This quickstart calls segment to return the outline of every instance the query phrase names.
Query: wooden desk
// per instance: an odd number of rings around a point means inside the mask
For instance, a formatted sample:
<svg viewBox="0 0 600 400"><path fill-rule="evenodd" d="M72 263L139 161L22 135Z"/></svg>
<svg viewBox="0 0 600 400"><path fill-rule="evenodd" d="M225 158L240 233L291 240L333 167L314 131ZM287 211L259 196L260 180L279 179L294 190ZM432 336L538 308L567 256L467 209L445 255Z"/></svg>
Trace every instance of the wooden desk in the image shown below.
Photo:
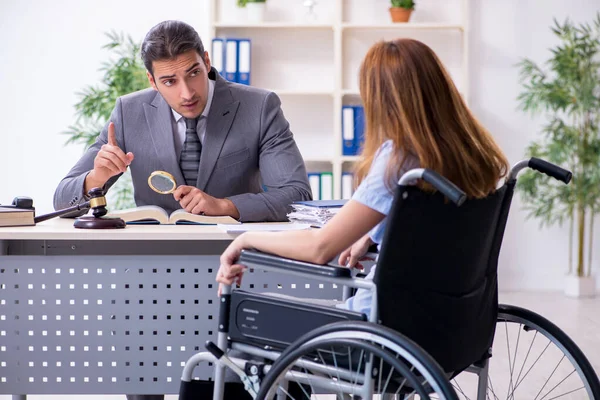
<svg viewBox="0 0 600 400"><path fill-rule="evenodd" d="M215 338L218 309L216 275L219 265L219 256L234 236L221 231L215 226L169 225L129 225L123 230L84 230L74 228L70 219L53 219L32 227L0 227L0 394L177 394L183 364L192 354L203 350L204 341ZM341 288L288 276L249 271L244 278L243 289L278 292L302 297L341 298ZM212 375L213 368L203 364L194 370L203 380Z"/></svg>

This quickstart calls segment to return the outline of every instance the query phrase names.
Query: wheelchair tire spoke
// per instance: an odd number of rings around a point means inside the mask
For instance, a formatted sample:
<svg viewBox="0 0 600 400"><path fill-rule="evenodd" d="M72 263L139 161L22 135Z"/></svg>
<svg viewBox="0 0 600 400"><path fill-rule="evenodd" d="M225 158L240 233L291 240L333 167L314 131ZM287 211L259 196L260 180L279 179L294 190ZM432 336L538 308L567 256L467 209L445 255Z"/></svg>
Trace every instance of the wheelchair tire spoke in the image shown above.
<svg viewBox="0 0 600 400"><path fill-rule="evenodd" d="M402 389L406 383L407 379L405 377L402 381L401 385L399 387L396 391L395 394L399 394Z"/></svg>
<svg viewBox="0 0 600 400"><path fill-rule="evenodd" d="M310 394L308 394L304 388L305 387L300 384L299 385L304 393L306 394L308 400L309 399L311 398ZM309 385L311 389L311 392L314 393L315 391L314 387L312 383L312 381L309 377ZM305 368L304 369L305 373L309 376L313 375Z"/></svg>
<svg viewBox="0 0 600 400"><path fill-rule="evenodd" d="M514 400L514 393L516 390L518 388L528 375L548 348L551 342L549 341L545 348L537 358L532 364L521 380L517 382L516 386L515 386L510 395Z"/></svg>
<svg viewBox="0 0 600 400"><path fill-rule="evenodd" d="M487 393L488 397L489 395L490 390L495 400L499 400L499 399L494 390L491 378L488 374L488 389Z"/></svg>
<svg viewBox="0 0 600 400"><path fill-rule="evenodd" d="M517 338L517 342L515 346L515 349L513 359L513 364L511 370L510 369L511 380L514 375L514 371L517 361L517 353L519 345L520 337L523 326L522 324L519 324Z"/></svg>
<svg viewBox="0 0 600 400"><path fill-rule="evenodd" d="M355 324L367 334L346 330L344 324L339 324L342 329L327 326L313 338L307 337L303 343L293 347L277 359L263 380L259 394L260 398L271 398L280 385L284 387L278 391L281 397L291 400L293 395L296 399L303 399L309 394L314 398L330 400L334 398L348 400L360 398L368 399L396 399L399 392L402 398L413 398L417 394L419 399L428 400L435 395L438 399L457 400L455 392L438 366L419 354L418 348L395 332L372 328L369 324ZM284 380L301 384L301 390L288 386Z"/></svg>
<svg viewBox="0 0 600 400"><path fill-rule="evenodd" d="M519 382L520 379L529 356L537 337L538 331L536 330L527 352L524 359L518 374L516 381ZM511 396L508 396L507 399L512 399L514 400L514 389L511 394Z"/></svg>
<svg viewBox="0 0 600 400"><path fill-rule="evenodd" d="M355 387L358 382L360 370L362 365L362 362L364 358L364 350L361 350L358 367L357 367L355 376L356 378L356 380L351 384Z"/></svg>
<svg viewBox="0 0 600 400"><path fill-rule="evenodd" d="M340 382L339 369L337 363L337 359L333 350L333 348L331 348L333 356L334 365L336 373L337 381L338 382ZM323 364L323 365L327 365L322 355L320 350L317 350L317 352ZM343 398L343 394L340 389L338 383L338 390L341 397ZM334 378L331 376L330 374L330 378Z"/></svg>
<svg viewBox="0 0 600 400"><path fill-rule="evenodd" d="M396 369L392 367L389 372L384 385L383 392L385 392L387 388L392 377L393 373L395 370ZM397 354L396 359L399 359L399 357ZM398 392L394 393L397 394ZM404 380L405 382L405 379Z"/></svg>
<svg viewBox="0 0 600 400"><path fill-rule="evenodd" d="M597 387L597 376L590 371L589 363L574 343L556 326L538 314L518 307L506 305L501 307L496 325L495 338L490 354L492 356L488 361L487 378L483 380L459 379L462 391L456 390L461 397L465 391L470 394L476 387L479 397L479 387L486 389L485 400L551 400L560 398L571 399L600 399L595 393ZM477 364L466 370L482 377L486 375L481 365ZM485 396L481 392L481 400Z"/></svg>
<svg viewBox="0 0 600 400"><path fill-rule="evenodd" d="M453 387L459 391L467 400L471 400L469 398L463 390L458 382L458 381L455 380L455 384L454 382Z"/></svg>
<svg viewBox="0 0 600 400"><path fill-rule="evenodd" d="M278 391L280 391L284 393L286 395L292 400L296 400L289 392L280 385L278 388ZM308 397L309 399L311 398L309 397Z"/></svg>
<svg viewBox="0 0 600 400"><path fill-rule="evenodd" d="M561 380L553 387L542 397L541 396L540 400L543 400L559 386L565 381L572 375L577 371L574 368L566 377ZM564 354L563 357L564 359Z"/></svg>
<svg viewBox="0 0 600 400"><path fill-rule="evenodd" d="M381 357L379 360L379 368L377 373L378 377L377 382L377 391L380 393L382 393L381 386L382 379L383 365L383 360Z"/></svg>
<svg viewBox="0 0 600 400"><path fill-rule="evenodd" d="M407 382L407 378L405 376L403 380L399 387L394 394L397 395L399 394L406 383ZM410 370L411 374L414 370L414 366L411 366ZM397 356L396 358L398 358Z"/></svg>
<svg viewBox="0 0 600 400"><path fill-rule="evenodd" d="M542 393L543 389L545 388L549 381L552 377L558 368L560 364L565 357L564 353L563 356L555 367L550 375L546 380L546 381L542 387L536 395L534 399L535 400L537 400L538 396Z"/></svg>
<svg viewBox="0 0 600 400"><path fill-rule="evenodd" d="M508 359L509 367L510 378L509 385L509 391L511 391L514 386L513 379L513 374L514 366L511 361L511 355L509 339L508 327L508 323L506 321L504 322L507 348Z"/></svg>
<svg viewBox="0 0 600 400"><path fill-rule="evenodd" d="M574 389L568 392L566 392L557 396L553 397L547 400L553 400L562 397L580 390L585 390L585 386L584 388L583 386L576 389Z"/></svg>

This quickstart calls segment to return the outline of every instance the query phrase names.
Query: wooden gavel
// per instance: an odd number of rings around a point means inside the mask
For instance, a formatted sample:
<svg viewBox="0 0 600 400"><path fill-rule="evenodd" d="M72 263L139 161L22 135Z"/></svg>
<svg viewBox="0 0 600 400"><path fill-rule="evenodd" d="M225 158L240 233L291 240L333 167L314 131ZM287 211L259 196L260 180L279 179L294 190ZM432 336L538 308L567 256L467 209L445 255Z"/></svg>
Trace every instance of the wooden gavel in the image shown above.
<svg viewBox="0 0 600 400"><path fill-rule="evenodd" d="M106 201L102 188L92 188L88 193L90 200L74 206L47 214L33 218L35 223L41 222L53 218L62 216L77 211L92 209L92 216L85 216L77 218L74 223L74 227L85 229L120 229L125 227L125 222L119 218L102 218L107 214Z"/></svg>

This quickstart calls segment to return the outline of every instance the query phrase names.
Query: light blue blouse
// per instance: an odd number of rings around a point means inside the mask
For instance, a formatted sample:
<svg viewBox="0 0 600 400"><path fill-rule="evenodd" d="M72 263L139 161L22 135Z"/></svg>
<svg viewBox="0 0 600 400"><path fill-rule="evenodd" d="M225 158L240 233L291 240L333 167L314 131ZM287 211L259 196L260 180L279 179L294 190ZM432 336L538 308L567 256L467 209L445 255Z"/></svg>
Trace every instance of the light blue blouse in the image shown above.
<svg viewBox="0 0 600 400"><path fill-rule="evenodd" d="M388 215L392 206L393 198L393 194L386 185L386 170L390 161L390 157L394 155L393 142L390 139L382 144L378 150L367 175L363 180L353 195L351 199L387 216L380 223L371 229L369 235L373 242L378 244L378 250L381 244L385 230ZM370 308L372 300L372 292L364 289L358 289L355 295L346 300L346 302L338 305L338 307L360 312L370 316ZM393 183L391 187L397 182L403 173L413 168L418 168L418 161L415 156L408 155L403 167L398 176L391 176ZM376 266L374 265L366 278L372 280L375 274Z"/></svg>

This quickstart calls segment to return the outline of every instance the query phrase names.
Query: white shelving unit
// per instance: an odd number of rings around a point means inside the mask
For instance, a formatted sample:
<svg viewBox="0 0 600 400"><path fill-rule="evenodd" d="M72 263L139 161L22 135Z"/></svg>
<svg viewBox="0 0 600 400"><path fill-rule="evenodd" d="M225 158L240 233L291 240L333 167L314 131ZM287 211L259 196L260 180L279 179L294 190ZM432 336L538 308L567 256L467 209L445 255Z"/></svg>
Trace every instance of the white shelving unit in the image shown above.
<svg viewBox="0 0 600 400"><path fill-rule="evenodd" d="M341 173L351 170L359 156L342 156L341 110L344 104L361 104L358 88L358 68L368 48L377 40L388 40L398 37L412 37L428 44L438 55L447 67L461 92L467 101L469 92L468 49L469 0L433 0L417 2L417 7L409 23L391 23L388 11L390 2L386 0L319 0L314 10L318 18L308 21L301 0L267 0L267 13L264 23L251 23L245 18L244 9L237 8L235 0L211 0L207 20L210 36L204 42L210 55L212 39L216 37L247 38L252 39L251 62L251 85L277 92L281 99L282 106L309 171L332 171L334 179L334 198L341 197Z"/></svg>

